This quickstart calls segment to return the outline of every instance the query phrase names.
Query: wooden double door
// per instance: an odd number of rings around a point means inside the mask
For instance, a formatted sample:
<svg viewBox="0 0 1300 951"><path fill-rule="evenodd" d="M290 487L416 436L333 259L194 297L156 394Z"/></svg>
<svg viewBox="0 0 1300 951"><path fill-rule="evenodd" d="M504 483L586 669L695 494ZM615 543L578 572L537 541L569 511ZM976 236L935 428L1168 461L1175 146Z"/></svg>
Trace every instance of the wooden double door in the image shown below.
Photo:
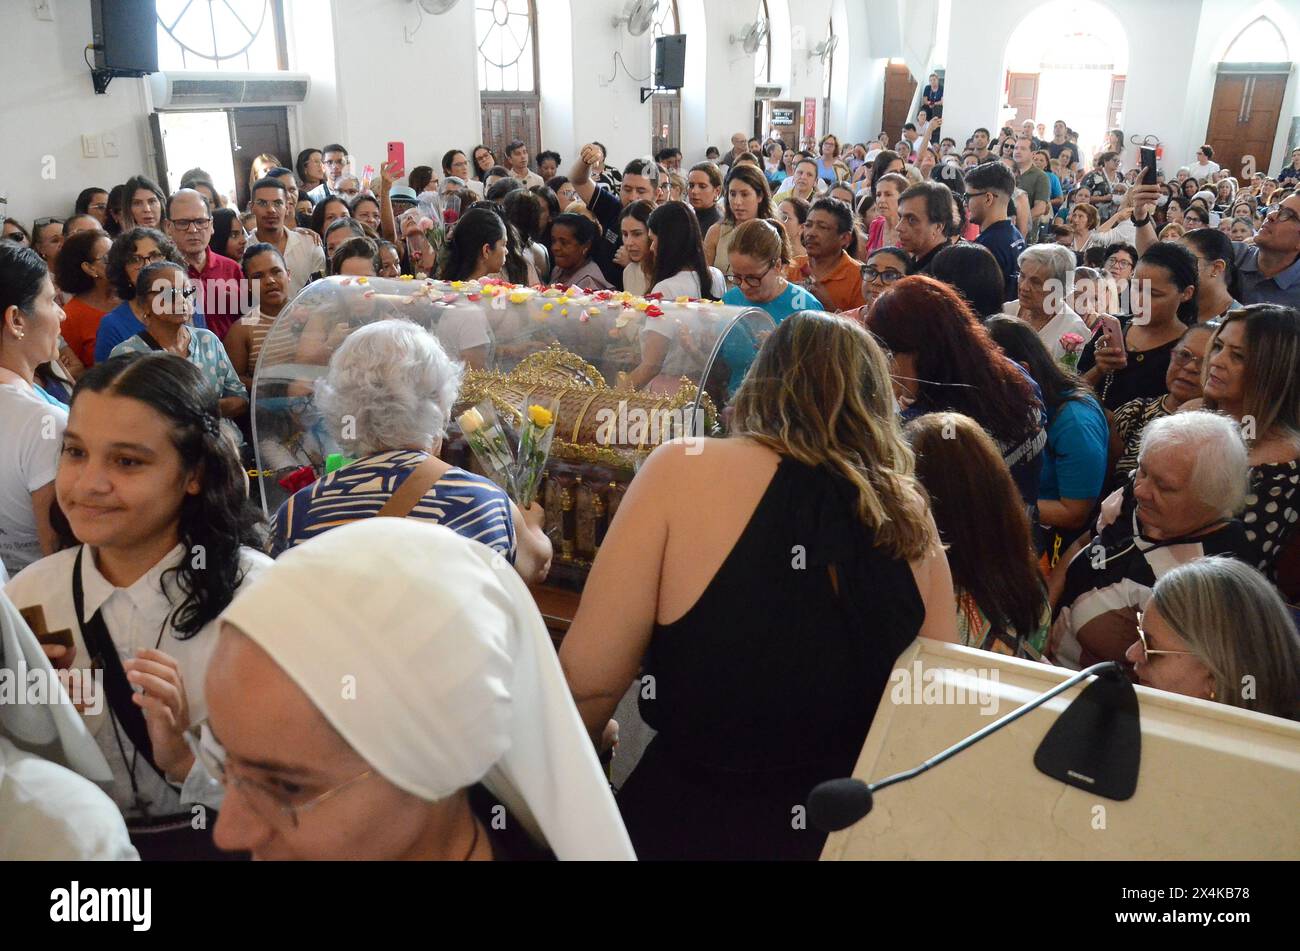
<svg viewBox="0 0 1300 951"><path fill-rule="evenodd" d="M1214 149L1214 161L1234 174L1245 185L1256 171L1268 172L1271 163L1272 151L1289 74L1289 64L1279 64L1275 69L1245 72L1221 72L1217 79L1206 140Z"/></svg>

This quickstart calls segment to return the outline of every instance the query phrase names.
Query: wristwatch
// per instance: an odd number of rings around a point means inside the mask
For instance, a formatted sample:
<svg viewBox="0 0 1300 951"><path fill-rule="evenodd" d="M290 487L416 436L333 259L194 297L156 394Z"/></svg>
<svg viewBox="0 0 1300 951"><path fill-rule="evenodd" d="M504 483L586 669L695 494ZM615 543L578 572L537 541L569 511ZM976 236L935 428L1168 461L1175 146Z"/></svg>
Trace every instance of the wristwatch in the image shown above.
<svg viewBox="0 0 1300 951"><path fill-rule="evenodd" d="M1151 223L1151 218L1150 216L1140 219L1133 217L1132 222L1136 228L1141 228Z"/></svg>

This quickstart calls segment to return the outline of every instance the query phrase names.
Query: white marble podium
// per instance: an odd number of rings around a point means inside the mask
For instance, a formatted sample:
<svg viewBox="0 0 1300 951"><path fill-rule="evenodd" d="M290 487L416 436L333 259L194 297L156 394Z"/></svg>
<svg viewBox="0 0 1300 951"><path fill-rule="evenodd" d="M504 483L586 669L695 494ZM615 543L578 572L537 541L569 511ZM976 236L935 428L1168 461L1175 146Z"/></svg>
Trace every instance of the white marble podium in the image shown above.
<svg viewBox="0 0 1300 951"><path fill-rule="evenodd" d="M1142 730L1141 768L1134 797L1114 802L1054 780L1034 768L1034 752L1056 717L1087 685L1079 685L920 776L877 792L873 811L853 827L828 837L822 860L899 859L1300 859L1300 723L1137 686ZM911 768L1069 677L1072 672L922 638L897 660L896 679L885 692L853 775L872 782Z"/></svg>

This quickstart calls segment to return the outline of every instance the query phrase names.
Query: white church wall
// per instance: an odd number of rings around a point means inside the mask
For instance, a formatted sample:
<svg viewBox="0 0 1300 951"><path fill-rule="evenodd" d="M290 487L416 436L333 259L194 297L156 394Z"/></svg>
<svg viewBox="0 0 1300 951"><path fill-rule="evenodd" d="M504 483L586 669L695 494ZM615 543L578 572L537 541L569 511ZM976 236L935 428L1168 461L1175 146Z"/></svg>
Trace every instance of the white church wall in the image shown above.
<svg viewBox="0 0 1300 951"><path fill-rule="evenodd" d="M56 3L53 21L37 20L29 3L0 3L0 35L5 38L3 105L0 117L4 146L0 151L0 193L8 196L7 214L30 228L34 218L52 214L69 215L79 190L94 185L107 189L142 171L155 175L149 153L145 80L124 78L112 80L106 95L96 96L82 51L92 38L89 3ZM94 139L97 157L83 157L83 135ZM116 156L104 156L105 137Z"/></svg>

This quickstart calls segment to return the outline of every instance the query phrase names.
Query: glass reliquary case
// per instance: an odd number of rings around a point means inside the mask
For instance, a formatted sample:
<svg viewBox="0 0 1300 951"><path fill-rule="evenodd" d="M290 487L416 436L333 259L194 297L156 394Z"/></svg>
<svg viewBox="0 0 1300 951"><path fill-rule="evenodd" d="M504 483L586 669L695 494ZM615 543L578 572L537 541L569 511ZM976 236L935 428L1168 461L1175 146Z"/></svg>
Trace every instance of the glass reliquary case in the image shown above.
<svg viewBox="0 0 1300 951"><path fill-rule="evenodd" d="M334 277L308 285L277 317L260 350L252 393L252 420L262 508L270 518L290 494L338 464L339 452L313 399L315 382L326 374L331 353L354 329L378 320L408 320L430 329L467 368L441 454L449 463L486 475L455 421L465 410L489 402L500 420L517 430L531 405L554 407L556 428L538 493L555 553L547 586L579 591L603 538L639 465L657 445L677 437L725 435L729 401L774 322L763 310L702 301L645 299L618 292L593 292L561 287L527 288L501 283ZM465 330L487 326L489 344L461 352L455 342L483 338ZM648 339L657 363L649 367L641 344Z"/></svg>

